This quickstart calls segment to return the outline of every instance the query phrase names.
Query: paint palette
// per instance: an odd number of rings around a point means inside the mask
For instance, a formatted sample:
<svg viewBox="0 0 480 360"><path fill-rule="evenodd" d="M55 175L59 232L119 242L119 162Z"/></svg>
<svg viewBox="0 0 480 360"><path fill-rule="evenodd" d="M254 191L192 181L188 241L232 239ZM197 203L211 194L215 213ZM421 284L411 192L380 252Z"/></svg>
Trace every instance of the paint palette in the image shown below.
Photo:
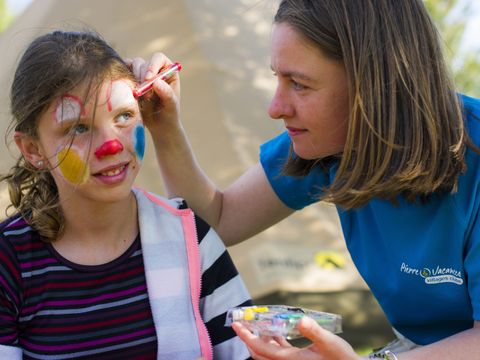
<svg viewBox="0 0 480 360"><path fill-rule="evenodd" d="M302 336L296 328L297 323L302 317L307 316L313 319L323 328L333 333L338 333L342 332L341 324L342 320L340 315L312 310L303 308L280 305L265 305L259 306L238 307L229 309L227 313L225 326L230 326L234 322L239 322L246 327L253 333L258 336L281 336L287 339L294 339Z"/></svg>

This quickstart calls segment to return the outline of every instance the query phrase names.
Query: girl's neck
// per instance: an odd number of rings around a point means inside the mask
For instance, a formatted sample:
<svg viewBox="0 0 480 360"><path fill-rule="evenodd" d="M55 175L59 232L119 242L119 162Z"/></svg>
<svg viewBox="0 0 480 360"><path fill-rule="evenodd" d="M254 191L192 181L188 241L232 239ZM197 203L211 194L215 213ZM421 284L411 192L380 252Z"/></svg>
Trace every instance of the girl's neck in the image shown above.
<svg viewBox="0 0 480 360"><path fill-rule="evenodd" d="M132 192L129 197L119 202L98 204L94 203L82 204L85 206L63 207L65 222L65 230L62 236L53 243L54 248L64 257L73 262L86 265L95 265L105 263L115 259L126 251L134 241L139 231L136 200Z"/></svg>

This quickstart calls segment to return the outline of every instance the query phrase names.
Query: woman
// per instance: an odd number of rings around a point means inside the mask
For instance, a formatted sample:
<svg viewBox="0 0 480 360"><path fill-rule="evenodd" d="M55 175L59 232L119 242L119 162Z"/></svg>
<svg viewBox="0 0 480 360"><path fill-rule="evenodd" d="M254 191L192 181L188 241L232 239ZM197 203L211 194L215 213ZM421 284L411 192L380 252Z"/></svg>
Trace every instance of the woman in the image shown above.
<svg viewBox="0 0 480 360"><path fill-rule="evenodd" d="M277 78L277 88L269 108L269 116L285 122L286 132L261 146L259 162L224 191L219 191L198 167L175 112L176 95L159 84L154 88L164 107L173 110L169 118L160 118L149 112L147 125L153 134L159 163L169 195L181 196L219 232L227 245L233 245L267 228L299 209L321 200L334 203L337 207L348 249L356 266L377 299L398 335L399 340L370 357L397 359L467 359L480 357L480 279L478 200L480 130L479 125L480 101L457 94L444 61L438 33L421 0L282 0L275 17L271 43L271 67ZM342 340L306 320L299 325L300 331L314 343L305 349L292 348L282 339L260 339L236 324L235 329L248 346L255 359L357 359L358 355ZM147 64L138 58L131 63L138 78L149 77L170 61L158 53Z"/></svg>

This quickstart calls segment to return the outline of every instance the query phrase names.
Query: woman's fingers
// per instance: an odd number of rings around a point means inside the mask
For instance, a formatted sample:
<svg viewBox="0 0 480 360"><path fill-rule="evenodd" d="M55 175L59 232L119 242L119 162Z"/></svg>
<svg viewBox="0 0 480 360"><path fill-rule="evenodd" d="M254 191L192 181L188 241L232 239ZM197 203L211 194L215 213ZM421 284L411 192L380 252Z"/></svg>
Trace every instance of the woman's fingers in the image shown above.
<svg viewBox="0 0 480 360"><path fill-rule="evenodd" d="M138 57L131 59L125 59L126 64L131 68L134 75L139 83L149 80L156 75L166 67L167 67L173 63L165 54L157 52L152 55L151 59L147 62L144 58Z"/></svg>
<svg viewBox="0 0 480 360"><path fill-rule="evenodd" d="M144 79L147 80L151 79L152 77L156 75L163 69L167 67L172 64L172 62L165 54L158 52L154 53L148 65L145 69Z"/></svg>
<svg viewBox="0 0 480 360"><path fill-rule="evenodd" d="M248 348L252 357L257 360L275 359L286 360L290 358L291 354L290 349L294 349L284 338L263 336L264 337L259 337L253 334L245 327L239 323L235 322L231 326L243 342L244 341Z"/></svg>

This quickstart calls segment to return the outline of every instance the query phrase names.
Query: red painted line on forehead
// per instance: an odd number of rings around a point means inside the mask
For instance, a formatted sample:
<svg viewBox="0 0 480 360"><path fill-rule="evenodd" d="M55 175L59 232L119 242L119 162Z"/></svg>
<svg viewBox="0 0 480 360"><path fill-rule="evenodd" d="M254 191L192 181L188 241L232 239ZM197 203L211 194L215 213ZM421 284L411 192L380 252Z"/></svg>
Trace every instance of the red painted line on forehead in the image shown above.
<svg viewBox="0 0 480 360"><path fill-rule="evenodd" d="M107 109L110 113L112 110L112 108L111 97L113 85L113 81L110 81L110 82L107 88L107 94L106 92L107 102Z"/></svg>
<svg viewBox="0 0 480 360"><path fill-rule="evenodd" d="M94 153L96 157L100 159L101 158L105 156L112 155L114 155L122 151L123 151L123 146L119 140L115 139L107 141L99 147L98 147Z"/></svg>

